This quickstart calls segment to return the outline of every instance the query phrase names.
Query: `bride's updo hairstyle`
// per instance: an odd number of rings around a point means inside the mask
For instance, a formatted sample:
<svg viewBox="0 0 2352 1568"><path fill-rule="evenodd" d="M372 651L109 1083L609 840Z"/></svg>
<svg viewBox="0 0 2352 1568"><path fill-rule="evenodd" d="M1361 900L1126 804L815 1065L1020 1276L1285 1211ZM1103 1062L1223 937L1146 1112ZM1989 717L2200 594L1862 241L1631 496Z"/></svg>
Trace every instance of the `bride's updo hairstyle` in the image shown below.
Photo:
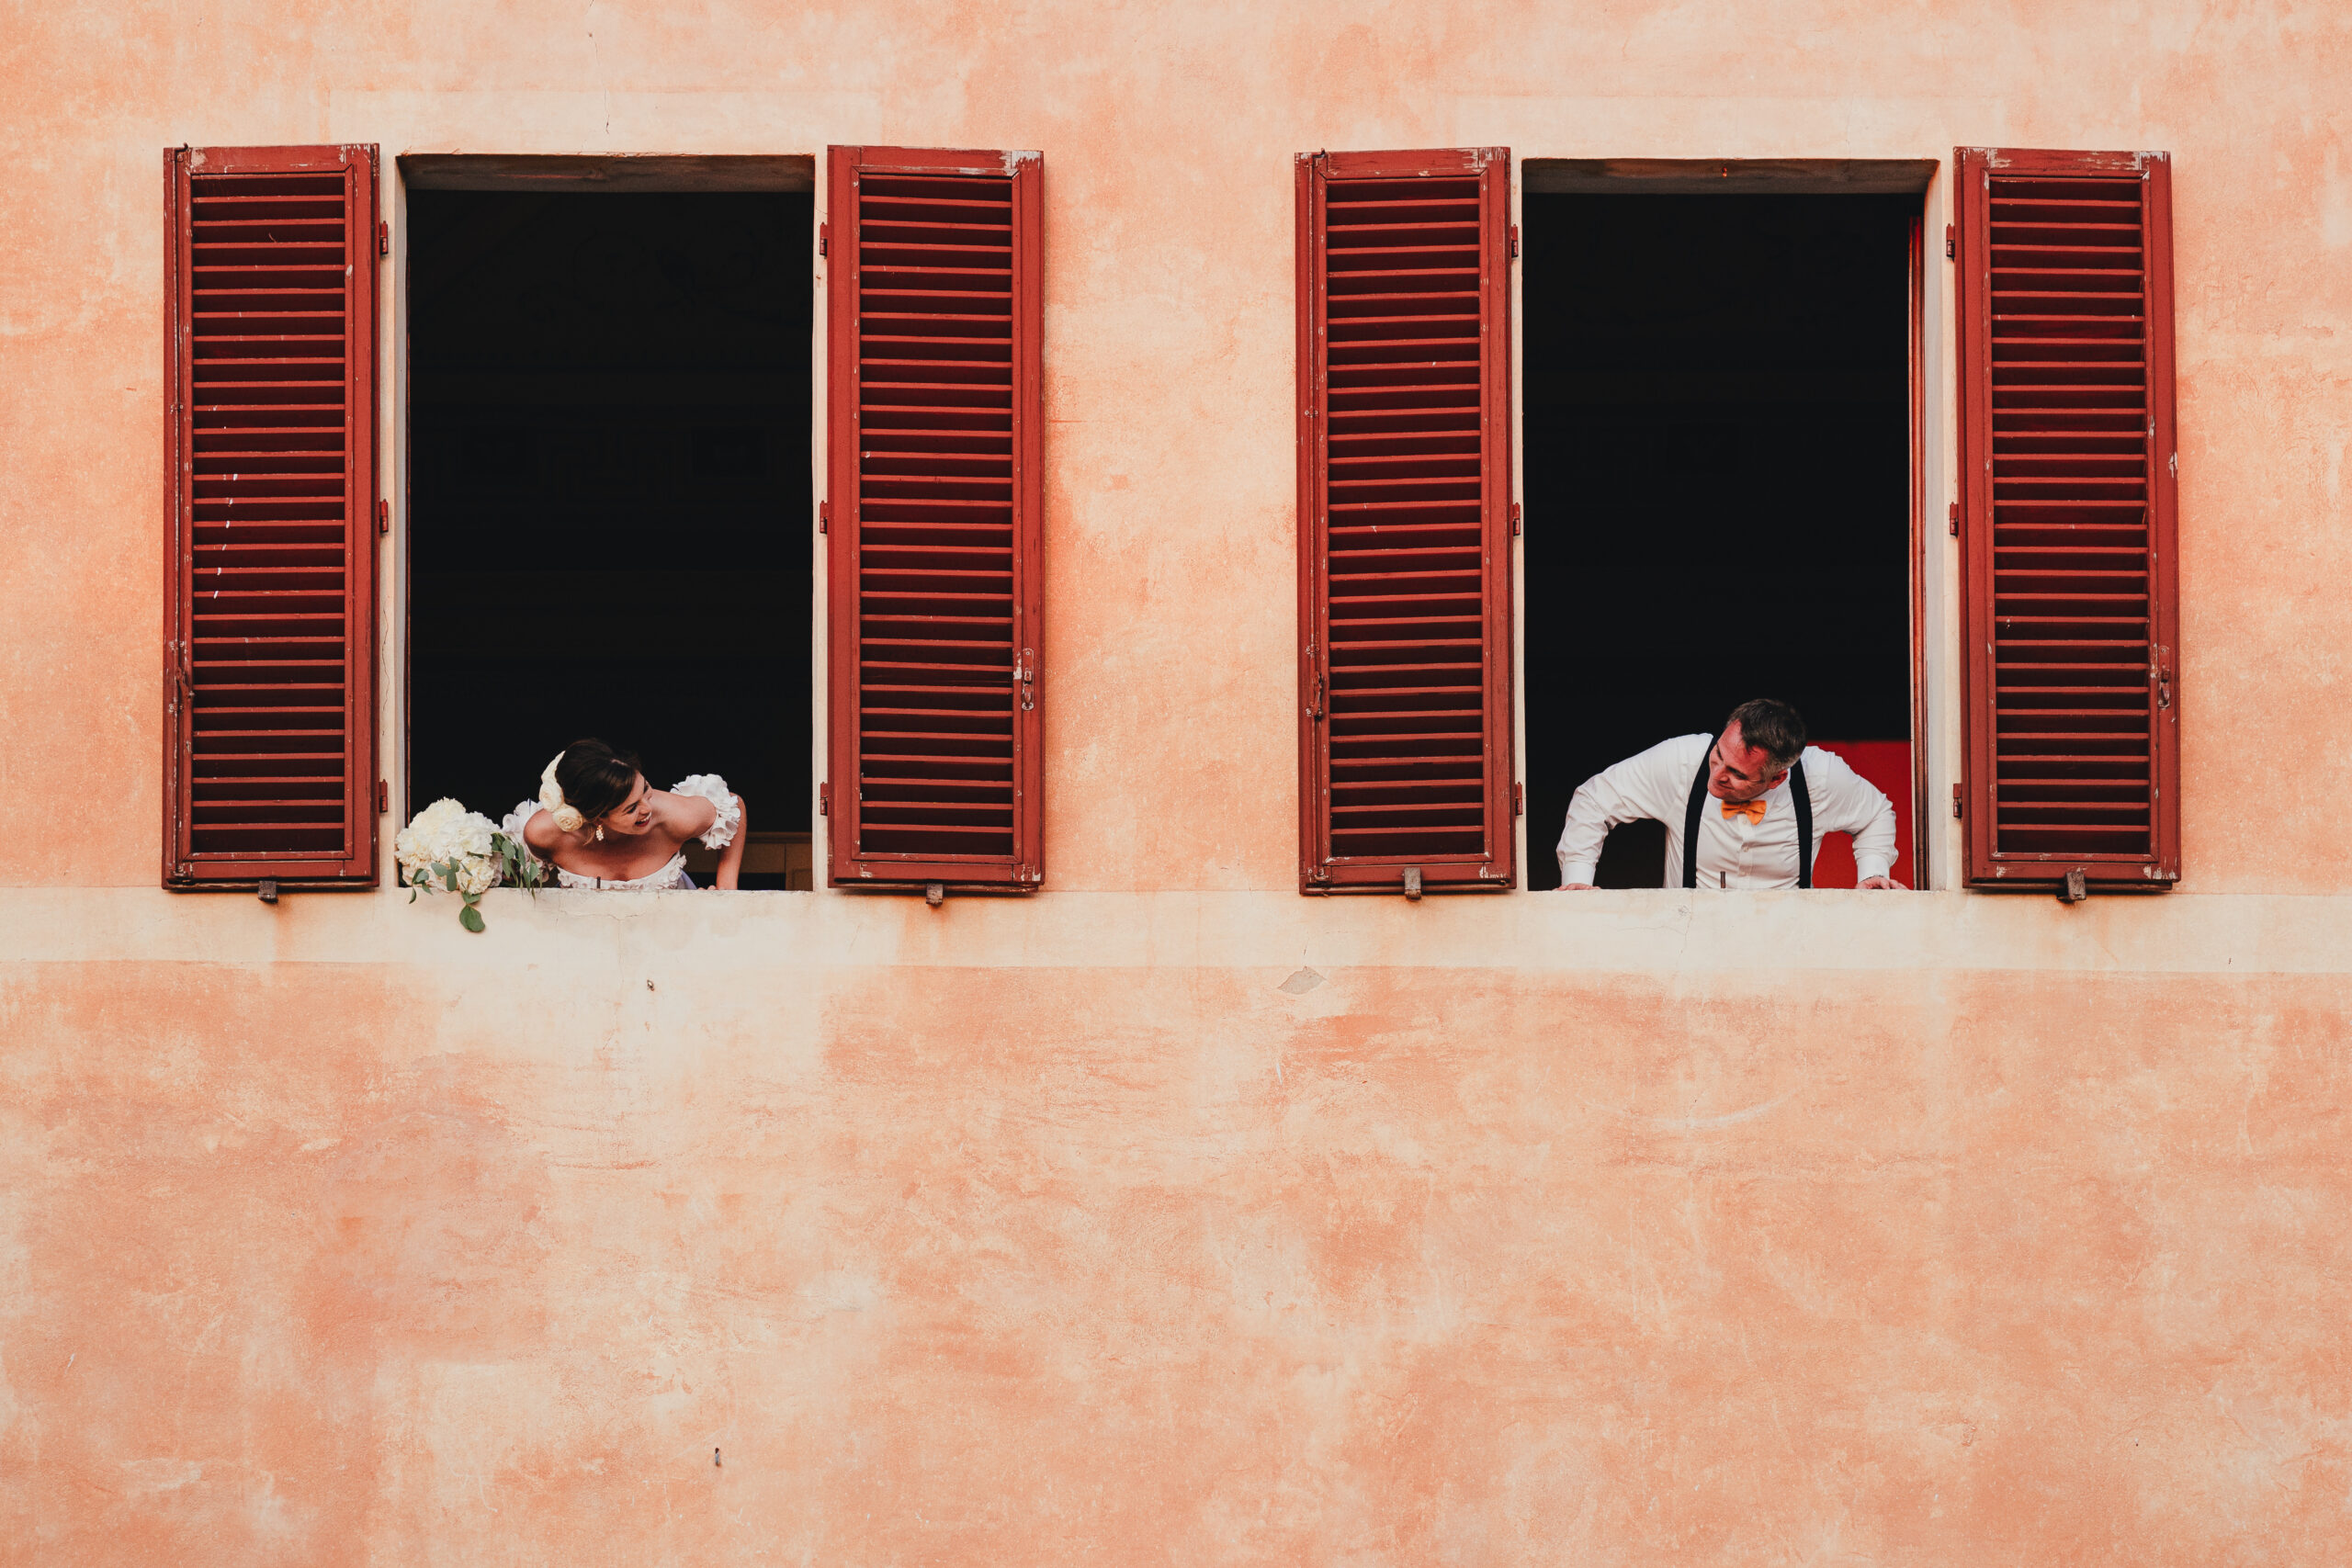
<svg viewBox="0 0 2352 1568"><path fill-rule="evenodd" d="M567 746L555 769L556 782L561 790L563 804L579 813L585 821L593 822L623 806L631 793L642 768L634 753L617 752L600 739L584 739Z"/></svg>

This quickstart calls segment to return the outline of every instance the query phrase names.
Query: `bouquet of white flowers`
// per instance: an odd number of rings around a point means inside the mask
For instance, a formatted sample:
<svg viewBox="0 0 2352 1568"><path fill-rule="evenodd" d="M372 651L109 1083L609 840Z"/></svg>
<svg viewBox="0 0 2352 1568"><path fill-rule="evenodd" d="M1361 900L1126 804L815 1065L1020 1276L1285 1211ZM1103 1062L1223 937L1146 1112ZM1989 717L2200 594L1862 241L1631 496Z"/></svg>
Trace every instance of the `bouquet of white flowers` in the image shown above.
<svg viewBox="0 0 2352 1568"><path fill-rule="evenodd" d="M395 837L394 851L402 883L412 887L412 903L420 890L457 892L464 898L458 919L466 931L480 933L486 928L477 905L482 894L503 880L535 892L545 880L545 866L524 846L498 829L482 815L468 810L457 800L444 797L424 808Z"/></svg>

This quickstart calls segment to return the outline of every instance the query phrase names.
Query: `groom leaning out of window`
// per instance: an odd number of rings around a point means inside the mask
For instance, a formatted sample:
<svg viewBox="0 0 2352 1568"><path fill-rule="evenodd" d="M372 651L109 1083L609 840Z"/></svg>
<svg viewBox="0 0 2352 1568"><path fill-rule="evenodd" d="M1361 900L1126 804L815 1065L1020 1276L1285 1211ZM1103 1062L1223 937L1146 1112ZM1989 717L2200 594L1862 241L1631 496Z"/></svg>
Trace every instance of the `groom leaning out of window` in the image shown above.
<svg viewBox="0 0 2352 1568"><path fill-rule="evenodd" d="M1849 832L1860 889L1904 888L1890 874L1896 852L1897 817L1890 801L1834 753L1806 746L1804 722L1792 706L1761 698L1736 708L1718 737L1695 734L1670 739L1600 772L1577 789L1557 849L1565 891L1590 889L1607 833L1612 827L1645 818L1666 824L1668 883L1721 889L1809 888L1822 833Z"/></svg>

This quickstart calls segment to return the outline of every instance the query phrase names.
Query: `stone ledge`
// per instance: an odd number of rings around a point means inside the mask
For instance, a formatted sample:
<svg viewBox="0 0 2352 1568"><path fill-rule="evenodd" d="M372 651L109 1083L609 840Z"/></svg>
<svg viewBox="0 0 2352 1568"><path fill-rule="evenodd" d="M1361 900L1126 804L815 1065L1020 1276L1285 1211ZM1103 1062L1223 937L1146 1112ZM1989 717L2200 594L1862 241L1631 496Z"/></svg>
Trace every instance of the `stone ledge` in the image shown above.
<svg viewBox="0 0 2352 1568"><path fill-rule="evenodd" d="M2352 969L2352 897L2181 894L2098 897L2070 908L2049 897L1947 893L1603 891L1501 897L1305 898L1292 892L1046 893L1026 898L952 897L936 910L918 897L767 893L492 893L483 901L487 934L462 932L451 897L408 900L404 893L288 895L272 908L248 896L175 894L143 888L0 889L0 952L16 963L122 962L506 966L658 962L683 971L918 966L1000 968L1385 967L1608 973L1792 970L2341 974Z"/></svg>

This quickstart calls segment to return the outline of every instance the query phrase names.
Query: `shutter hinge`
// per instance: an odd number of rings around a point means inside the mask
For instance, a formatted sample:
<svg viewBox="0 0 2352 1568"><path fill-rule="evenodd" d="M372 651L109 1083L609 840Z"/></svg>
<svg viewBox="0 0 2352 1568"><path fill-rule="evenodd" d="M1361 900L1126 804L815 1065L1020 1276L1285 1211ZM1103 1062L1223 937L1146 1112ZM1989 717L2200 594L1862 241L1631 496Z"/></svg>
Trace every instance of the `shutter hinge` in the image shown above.
<svg viewBox="0 0 2352 1568"><path fill-rule="evenodd" d="M1513 799L1514 816L1524 816L1523 783L1513 783Z"/></svg>
<svg viewBox="0 0 2352 1568"><path fill-rule="evenodd" d="M820 502L818 510L819 530L821 536L829 533L830 514L830 502Z"/></svg>
<svg viewBox="0 0 2352 1568"><path fill-rule="evenodd" d="M1950 503L1949 512L1948 532L1951 536L1958 537L1960 531L1960 504L1956 501Z"/></svg>
<svg viewBox="0 0 2352 1568"><path fill-rule="evenodd" d="M820 783L819 804L820 816L830 816L831 799L829 783Z"/></svg>
<svg viewBox="0 0 2352 1568"><path fill-rule="evenodd" d="M819 226L818 242L818 254L821 256L829 255L830 224L820 222Z"/></svg>
<svg viewBox="0 0 2352 1568"><path fill-rule="evenodd" d="M1514 224L1510 227L1510 255L1515 259L1521 255L1520 227Z"/></svg>
<svg viewBox="0 0 2352 1568"><path fill-rule="evenodd" d="M388 535L390 527L389 500L379 498L379 535Z"/></svg>
<svg viewBox="0 0 2352 1568"><path fill-rule="evenodd" d="M376 796L377 802L376 808L379 815L389 813L389 789L387 781L379 780L377 785Z"/></svg>
<svg viewBox="0 0 2352 1568"><path fill-rule="evenodd" d="M1955 784L1952 787L1952 817L1956 819L1962 819L1963 816L1963 784Z"/></svg>
<svg viewBox="0 0 2352 1568"><path fill-rule="evenodd" d="M379 255L389 255L390 247L389 226L388 221L379 220L378 227L379 251Z"/></svg>
<svg viewBox="0 0 2352 1568"><path fill-rule="evenodd" d="M1948 259L1956 259L1956 234L1954 225L1947 224L1945 245L1945 254Z"/></svg>
<svg viewBox="0 0 2352 1568"><path fill-rule="evenodd" d="M1522 523L1521 503L1515 502L1510 504L1510 532L1516 537L1521 534Z"/></svg>

